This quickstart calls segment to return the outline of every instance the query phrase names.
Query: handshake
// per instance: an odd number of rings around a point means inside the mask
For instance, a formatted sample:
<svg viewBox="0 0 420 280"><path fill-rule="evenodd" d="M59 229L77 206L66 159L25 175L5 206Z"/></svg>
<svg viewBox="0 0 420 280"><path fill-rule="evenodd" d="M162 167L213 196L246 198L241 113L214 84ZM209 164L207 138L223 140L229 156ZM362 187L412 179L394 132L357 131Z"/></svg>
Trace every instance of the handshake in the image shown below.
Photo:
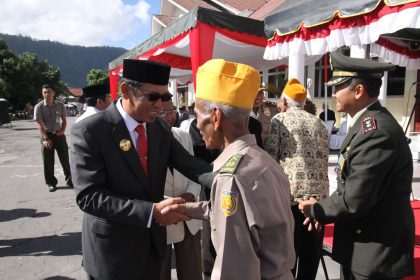
<svg viewBox="0 0 420 280"><path fill-rule="evenodd" d="M153 218L159 225L164 226L175 224L182 221L186 221L191 220L190 216L186 215L186 202L194 202L194 196L190 193L185 193L178 197L170 198L166 199L154 204L153 213Z"/></svg>

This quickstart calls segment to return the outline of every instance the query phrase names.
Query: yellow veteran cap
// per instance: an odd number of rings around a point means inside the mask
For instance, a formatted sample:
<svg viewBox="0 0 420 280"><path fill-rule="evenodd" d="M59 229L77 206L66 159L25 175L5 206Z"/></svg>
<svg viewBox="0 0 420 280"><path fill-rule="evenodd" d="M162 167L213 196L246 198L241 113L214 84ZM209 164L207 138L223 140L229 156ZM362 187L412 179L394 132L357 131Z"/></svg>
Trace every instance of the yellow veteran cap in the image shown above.
<svg viewBox="0 0 420 280"><path fill-rule="evenodd" d="M287 83L283 91L284 94L293 100L299 102L305 102L306 98L306 90L304 86L300 84L299 80L295 78L291 78Z"/></svg>
<svg viewBox="0 0 420 280"><path fill-rule="evenodd" d="M220 59L214 59L208 61L198 68L196 79L196 97L202 99L211 101L239 108L250 109L251 111L260 83L260 76L257 70L245 64L231 62Z"/></svg>

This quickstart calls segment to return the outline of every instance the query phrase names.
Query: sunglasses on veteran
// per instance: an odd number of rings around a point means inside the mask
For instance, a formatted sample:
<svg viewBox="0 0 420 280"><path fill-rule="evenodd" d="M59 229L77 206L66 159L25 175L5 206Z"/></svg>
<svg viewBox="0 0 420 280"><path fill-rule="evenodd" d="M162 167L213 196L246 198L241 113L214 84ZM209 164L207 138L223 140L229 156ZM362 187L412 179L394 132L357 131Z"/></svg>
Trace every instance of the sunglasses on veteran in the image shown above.
<svg viewBox="0 0 420 280"><path fill-rule="evenodd" d="M140 89L141 88L132 87L134 91L135 90L142 92L144 96L146 96L150 102L157 102L160 98L162 102L166 102L171 100L173 95L171 93L167 92L163 94L162 94L155 92L150 92Z"/></svg>

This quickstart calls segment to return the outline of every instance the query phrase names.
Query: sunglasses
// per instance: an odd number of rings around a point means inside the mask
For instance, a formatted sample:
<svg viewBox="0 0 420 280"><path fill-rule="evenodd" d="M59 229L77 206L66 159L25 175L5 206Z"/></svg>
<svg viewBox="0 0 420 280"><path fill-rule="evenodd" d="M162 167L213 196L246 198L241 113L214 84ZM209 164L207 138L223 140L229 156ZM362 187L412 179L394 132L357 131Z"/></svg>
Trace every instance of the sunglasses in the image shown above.
<svg viewBox="0 0 420 280"><path fill-rule="evenodd" d="M133 89L141 91L148 99L151 102L157 102L160 98L162 102L166 102L171 100L173 95L171 93L167 92L163 94L162 94L155 92L149 92L142 90L138 88L133 88Z"/></svg>

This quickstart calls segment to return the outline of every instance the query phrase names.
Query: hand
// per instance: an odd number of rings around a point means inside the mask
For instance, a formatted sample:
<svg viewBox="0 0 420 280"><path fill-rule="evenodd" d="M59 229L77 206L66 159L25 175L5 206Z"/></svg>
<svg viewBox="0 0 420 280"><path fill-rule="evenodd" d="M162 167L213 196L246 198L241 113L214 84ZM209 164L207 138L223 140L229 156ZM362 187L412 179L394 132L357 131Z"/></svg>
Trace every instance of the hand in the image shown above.
<svg viewBox="0 0 420 280"><path fill-rule="evenodd" d="M185 202L195 202L195 198L193 194L188 192L185 193L179 196L185 200Z"/></svg>
<svg viewBox="0 0 420 280"><path fill-rule="evenodd" d="M60 136L64 134L64 131L61 129L55 132L56 137L57 136Z"/></svg>
<svg viewBox="0 0 420 280"><path fill-rule="evenodd" d="M176 198L172 198L160 201L159 203L155 203L153 211L153 217L156 221L158 223L162 226L171 225L171 224L175 224L181 221L186 221L191 219L190 217L184 214L176 212L177 211L162 211L167 207L168 207L172 205L177 205L186 201L183 198L179 197L174 197Z"/></svg>
<svg viewBox="0 0 420 280"><path fill-rule="evenodd" d="M311 217L311 209L312 205L316 203L317 201L315 198L311 197L307 200L297 199L298 204L299 203L298 207L300 211L301 211L303 215L307 217Z"/></svg>
<svg viewBox="0 0 420 280"><path fill-rule="evenodd" d="M45 141L44 139L42 143L44 147L48 149L52 148L52 141L50 139L46 139Z"/></svg>
<svg viewBox="0 0 420 280"><path fill-rule="evenodd" d="M303 221L303 225L308 225L308 231L312 231L313 228L312 224L313 225L310 221L312 220L310 218L306 218L304 222ZM321 230L323 226L323 225L318 222L317 220L314 220L314 224L315 228L317 232L321 231Z"/></svg>

